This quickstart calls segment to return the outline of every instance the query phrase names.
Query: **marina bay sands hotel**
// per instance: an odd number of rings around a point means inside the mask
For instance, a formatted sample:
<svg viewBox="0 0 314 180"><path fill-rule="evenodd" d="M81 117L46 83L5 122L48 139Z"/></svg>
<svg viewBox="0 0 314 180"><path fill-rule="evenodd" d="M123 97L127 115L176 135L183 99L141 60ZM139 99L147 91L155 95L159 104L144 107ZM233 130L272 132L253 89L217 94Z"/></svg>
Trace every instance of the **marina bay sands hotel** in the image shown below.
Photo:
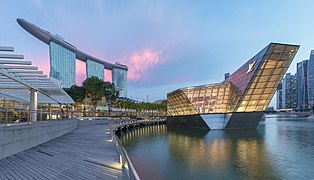
<svg viewBox="0 0 314 180"><path fill-rule="evenodd" d="M19 25L32 35L48 45L49 45L50 59L50 76L62 82L62 88L68 88L76 84L76 59L86 62L86 73L87 77L96 76L101 79L104 79L104 70L106 69L112 71L112 81L119 92L120 97L127 97L127 75L128 67L119 63L113 64L99 59L85 53L79 50L74 46L67 42L61 37L58 35L54 35L47 31L23 19L18 18L17 21Z"/></svg>

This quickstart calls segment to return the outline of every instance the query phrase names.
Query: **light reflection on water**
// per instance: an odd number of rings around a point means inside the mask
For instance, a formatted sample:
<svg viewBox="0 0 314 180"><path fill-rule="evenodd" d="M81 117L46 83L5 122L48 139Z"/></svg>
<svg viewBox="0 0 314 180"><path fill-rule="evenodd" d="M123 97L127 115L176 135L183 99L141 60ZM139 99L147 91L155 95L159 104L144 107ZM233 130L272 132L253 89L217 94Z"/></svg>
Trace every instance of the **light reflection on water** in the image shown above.
<svg viewBox="0 0 314 180"><path fill-rule="evenodd" d="M266 118L266 120L261 122L256 130L233 130L225 131L219 130L207 131L194 129L178 128L170 128L165 125L146 126L129 130L121 133L120 138L141 178L144 179L314 179L314 173L312 169L314 166L314 122L303 121L299 119Z"/></svg>

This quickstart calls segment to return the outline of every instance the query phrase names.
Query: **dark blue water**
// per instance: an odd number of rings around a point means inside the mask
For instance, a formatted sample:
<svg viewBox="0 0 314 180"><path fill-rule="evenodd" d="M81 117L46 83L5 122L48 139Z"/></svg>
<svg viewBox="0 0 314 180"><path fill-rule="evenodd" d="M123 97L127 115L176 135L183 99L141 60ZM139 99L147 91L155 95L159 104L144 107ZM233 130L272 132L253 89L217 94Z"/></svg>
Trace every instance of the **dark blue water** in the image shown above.
<svg viewBox="0 0 314 180"><path fill-rule="evenodd" d="M147 126L133 129L123 132L120 136L121 141L128 152L131 160L142 179L295 179L314 179L314 122L308 121L298 118L267 118L261 122L256 130L231 130L227 131L219 130L205 131L192 129L178 128L170 128L164 125Z"/></svg>

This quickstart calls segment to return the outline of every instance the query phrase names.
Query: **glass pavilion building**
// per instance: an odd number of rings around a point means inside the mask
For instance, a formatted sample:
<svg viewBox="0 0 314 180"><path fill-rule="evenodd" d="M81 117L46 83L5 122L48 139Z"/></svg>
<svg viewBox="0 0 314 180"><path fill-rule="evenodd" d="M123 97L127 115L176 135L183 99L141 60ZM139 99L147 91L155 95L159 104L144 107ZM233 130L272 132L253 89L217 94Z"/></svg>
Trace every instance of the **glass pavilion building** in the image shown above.
<svg viewBox="0 0 314 180"><path fill-rule="evenodd" d="M179 126L199 128L210 129L233 129L256 128L275 92L277 87L292 61L299 48L299 45L295 45L271 43L267 46L221 83L182 88L176 90L167 94L168 103L167 114L167 126Z"/></svg>

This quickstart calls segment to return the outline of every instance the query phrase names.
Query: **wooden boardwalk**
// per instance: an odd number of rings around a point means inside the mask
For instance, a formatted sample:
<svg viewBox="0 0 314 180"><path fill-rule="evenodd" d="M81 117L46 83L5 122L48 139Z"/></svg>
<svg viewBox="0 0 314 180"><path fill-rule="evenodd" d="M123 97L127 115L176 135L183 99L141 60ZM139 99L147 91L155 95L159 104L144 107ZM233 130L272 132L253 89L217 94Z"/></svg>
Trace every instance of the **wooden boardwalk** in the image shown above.
<svg viewBox="0 0 314 180"><path fill-rule="evenodd" d="M94 124L85 124L79 127L78 129L60 137L30 149L0 160L0 179L50 179L73 179L77 180L96 179L128 179L127 174L121 170L120 163L120 157L113 142L110 142L111 136L109 133L109 128L106 121L98 121L102 123Z"/></svg>

